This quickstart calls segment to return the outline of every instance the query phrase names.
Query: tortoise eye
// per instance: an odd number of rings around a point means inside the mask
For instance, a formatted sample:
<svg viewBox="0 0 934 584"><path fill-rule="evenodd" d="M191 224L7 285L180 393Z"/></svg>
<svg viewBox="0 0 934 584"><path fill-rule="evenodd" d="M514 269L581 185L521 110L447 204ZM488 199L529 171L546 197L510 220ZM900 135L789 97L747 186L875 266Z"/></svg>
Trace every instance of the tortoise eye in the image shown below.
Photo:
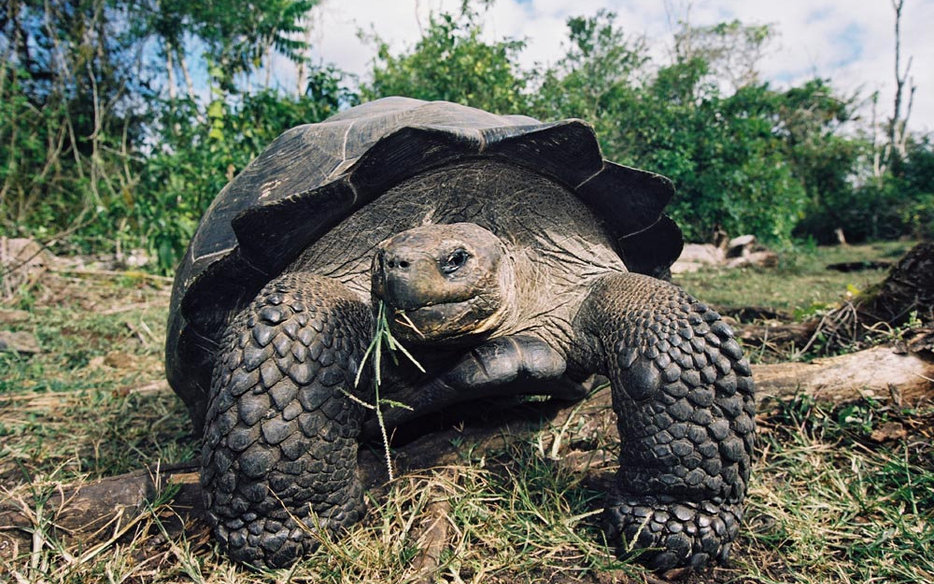
<svg viewBox="0 0 934 584"><path fill-rule="evenodd" d="M466 263L470 256L468 252L462 249L458 249L449 255L446 260L442 263L441 268L442 272L446 274L451 274L458 270Z"/></svg>

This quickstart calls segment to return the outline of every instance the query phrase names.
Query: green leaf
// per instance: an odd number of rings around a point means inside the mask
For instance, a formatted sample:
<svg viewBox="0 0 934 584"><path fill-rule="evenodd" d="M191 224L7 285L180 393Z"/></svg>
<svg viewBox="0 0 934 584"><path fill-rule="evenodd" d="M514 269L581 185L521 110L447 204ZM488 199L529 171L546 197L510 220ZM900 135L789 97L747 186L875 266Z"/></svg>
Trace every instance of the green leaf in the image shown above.
<svg viewBox="0 0 934 584"><path fill-rule="evenodd" d="M213 100L209 105L207 109L207 117L214 119L222 119L225 115L225 105L223 101L219 100Z"/></svg>

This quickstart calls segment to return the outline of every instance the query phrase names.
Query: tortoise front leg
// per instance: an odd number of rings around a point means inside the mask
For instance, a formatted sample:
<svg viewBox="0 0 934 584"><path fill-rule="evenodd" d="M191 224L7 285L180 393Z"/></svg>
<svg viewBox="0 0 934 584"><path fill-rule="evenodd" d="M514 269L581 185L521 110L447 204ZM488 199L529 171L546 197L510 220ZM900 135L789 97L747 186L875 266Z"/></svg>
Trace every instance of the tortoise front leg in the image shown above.
<svg viewBox="0 0 934 584"><path fill-rule="evenodd" d="M652 568L665 569L681 565L701 566L711 559L725 560L739 529L753 446L755 403L750 369L731 331L718 314L670 283L634 273L606 276L595 286L580 313L580 325L585 332L583 360L611 379L613 405L622 442L618 477L605 512L607 532L624 554L633 549L649 550L640 557Z"/></svg>
<svg viewBox="0 0 934 584"><path fill-rule="evenodd" d="M320 529L335 531L360 519L364 509L361 485L356 475L357 443L363 416L362 408L348 397L371 329L372 312L340 283L318 276L294 272L272 281L228 327L215 363L202 452L202 481L208 514L217 537L232 559L261 567L284 567L317 545L314 534Z"/></svg>
<svg viewBox="0 0 934 584"><path fill-rule="evenodd" d="M564 357L540 338L525 333L492 339L468 351L449 369L433 377L415 384L410 388L402 388L389 397L406 407L388 407L383 413L384 422L391 427L463 402L519 395L545 395L570 401L582 400L588 394L588 388L564 376L567 364ZM369 420L364 427L364 437L378 436L377 420Z"/></svg>

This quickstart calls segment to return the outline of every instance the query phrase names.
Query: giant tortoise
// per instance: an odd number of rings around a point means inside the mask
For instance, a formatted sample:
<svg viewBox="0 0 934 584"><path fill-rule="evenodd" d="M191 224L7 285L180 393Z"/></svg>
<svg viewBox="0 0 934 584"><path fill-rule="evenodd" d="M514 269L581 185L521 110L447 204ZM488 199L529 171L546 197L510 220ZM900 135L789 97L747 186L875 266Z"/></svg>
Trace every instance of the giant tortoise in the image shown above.
<svg viewBox="0 0 934 584"><path fill-rule="evenodd" d="M374 387L364 360L381 306L391 332L425 369L383 358L380 393L396 405L386 410L385 422L393 426L461 402L526 393L581 399L589 376L608 376L621 444L618 473L606 500L604 520L609 540L621 550L646 549L640 558L656 570L725 559L739 528L754 436L753 382L741 349L716 312L664 279L683 246L680 230L662 211L674 191L665 177L604 161L591 127L576 119L545 123L523 116L502 116L451 103L388 98L355 107L316 124L303 125L285 132L219 193L204 216L176 275L165 351L167 375L203 437L201 482L213 532L231 558L259 567L286 567L314 547L316 530L338 531L363 517L364 501L356 470L358 441L371 422Z"/></svg>

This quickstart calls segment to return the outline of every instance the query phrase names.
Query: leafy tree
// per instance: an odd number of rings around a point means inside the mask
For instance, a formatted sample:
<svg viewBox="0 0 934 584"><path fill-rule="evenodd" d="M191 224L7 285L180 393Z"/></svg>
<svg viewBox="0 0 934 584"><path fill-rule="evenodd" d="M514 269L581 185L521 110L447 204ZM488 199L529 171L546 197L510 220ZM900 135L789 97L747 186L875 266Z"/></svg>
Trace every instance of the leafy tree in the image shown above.
<svg viewBox="0 0 934 584"><path fill-rule="evenodd" d="M272 49L292 59L303 59L305 43L292 37L304 29L302 18L318 0L278 0L246 3L217 0L201 4L170 0L63 0L51 3L34 0L13 0L0 6L0 181L0 228L3 234L28 235L49 241L67 234L69 242L85 249L107 249L119 242L129 246L144 245L155 254L162 270L169 270L186 243L195 222L214 193L278 134L291 125L323 119L354 98L343 88L342 75L331 68L317 68L310 78L307 95L287 99L270 92L239 96L235 81L252 73ZM174 75L190 76L184 59L196 45L202 48L214 80L209 102L198 102L191 87L184 98L174 95ZM157 88L168 86L169 99L160 98ZM164 69L153 56L167 60ZM151 51L153 40L162 54Z"/></svg>
<svg viewBox="0 0 934 584"><path fill-rule="evenodd" d="M0 174L0 231L15 235L30 234L46 238L60 232L83 232L93 225L95 214L133 187L136 161L128 155L141 138L145 113L139 108L139 100L149 94L148 86L140 76L140 57L121 27L126 15L121 6L102 0L64 0L52 3L35 0L13 0L0 6L0 48L4 52L0 65ZM112 235L101 232L98 240Z"/></svg>
<svg viewBox="0 0 934 584"><path fill-rule="evenodd" d="M251 73L260 66L263 58L270 48L296 62L303 60L307 44L296 36L305 30L304 19L319 0L273 0L253 1L213 0L209 2L191 2L187 0L138 0L138 4L132 5L139 15L135 32L140 38L157 37L161 43L163 56L169 59L167 74L173 75L175 66L183 67L186 53L197 43L202 47L202 56L211 66L212 75L226 93L236 91L235 76Z"/></svg>
<svg viewBox="0 0 934 584"><path fill-rule="evenodd" d="M787 157L795 171L795 175L802 183L812 201L818 201L823 195L832 194L846 196L851 192L850 179L855 171L861 149L860 142L842 135L843 129L853 118L854 98L836 95L826 80L814 79L776 95L776 134L785 142Z"/></svg>
<svg viewBox="0 0 934 584"><path fill-rule="evenodd" d="M377 38L377 55L372 73L373 81L360 89L365 101L395 94L428 100L446 100L500 113L519 113L526 110L526 102L523 93L525 79L516 64L517 55L524 45L523 41L509 39L495 42L486 42L481 38L482 30L479 14L466 3L458 16L445 13L431 16L428 28L412 49L397 56L392 55L387 44Z"/></svg>
<svg viewBox="0 0 934 584"><path fill-rule="evenodd" d="M913 236L930 240L934 239L934 146L929 136L907 142L906 155L902 168L901 184L903 191L907 196L901 212L906 228Z"/></svg>
<svg viewBox="0 0 934 584"><path fill-rule="evenodd" d="M573 17L567 21L570 43L566 54L556 65L543 71L538 89L531 98L534 115L548 119L576 117L586 120L594 126L604 151L611 157L625 157L629 145L618 140L625 134L618 128L628 124L632 109L636 107L644 67L648 61L646 45L643 38L629 38L615 24L615 13L601 10L593 17Z"/></svg>
<svg viewBox="0 0 934 584"><path fill-rule="evenodd" d="M904 5L903 0L896 0L891 3L895 14L894 40L896 89L891 117L881 123L877 123L878 92L872 96L872 117L868 129L868 137L849 144L857 146L859 155L857 163L848 165L853 171L847 178L850 189L824 189L812 196L813 204L798 229L800 233L821 241L832 241L834 230L841 229L849 241L897 237L909 233L917 237L931 237L934 233L934 199L932 195L934 176L930 171L931 147L928 137L912 138L907 127L916 90L910 76L911 59L902 67L900 28ZM811 165L829 157L817 152L810 152L801 159ZM845 144L847 140L839 136L830 136L830 140Z"/></svg>
<svg viewBox="0 0 934 584"><path fill-rule="evenodd" d="M707 62L706 74L717 84L727 84L735 91L747 86L760 84L758 65L770 41L776 35L771 25L747 25L735 19L729 22L723 22L710 26L695 27L688 22L682 22L680 30L674 34L675 62L686 62L697 59Z"/></svg>
<svg viewBox="0 0 934 584"><path fill-rule="evenodd" d="M830 240L827 234L838 228L843 230L848 241L860 241L880 239L892 239L907 235L929 239L934 237L934 151L929 137L906 141L903 158L899 159L899 175L889 172L877 179L868 180L852 188L851 196L844 200L825 201L825 207L812 210L802 223L800 231L820 241Z"/></svg>
<svg viewBox="0 0 934 584"><path fill-rule="evenodd" d="M237 101L215 99L205 106L187 99L178 99L165 104L157 121L162 130L157 150L148 157L137 194L126 208L113 209L109 220L140 234L162 271L169 272L181 257L199 219L217 193L272 141L288 128L325 119L357 97L342 84L343 74L333 68L317 68L311 73L306 96L289 97L270 90L244 95ZM204 123L190 123L197 118L205 118Z"/></svg>
<svg viewBox="0 0 934 584"><path fill-rule="evenodd" d="M602 12L593 17L568 20L571 46L566 57L545 74L537 110L545 118L573 115L583 117L595 125L607 158L665 174L675 182L678 193L668 211L676 217L689 239L706 240L717 225L733 233L753 232L767 239L787 240L805 202L804 190L786 156L786 145L776 131L781 96L764 85L746 85L726 97L711 75L710 51L696 51L652 72L642 41L629 39L616 25L612 13Z"/></svg>

